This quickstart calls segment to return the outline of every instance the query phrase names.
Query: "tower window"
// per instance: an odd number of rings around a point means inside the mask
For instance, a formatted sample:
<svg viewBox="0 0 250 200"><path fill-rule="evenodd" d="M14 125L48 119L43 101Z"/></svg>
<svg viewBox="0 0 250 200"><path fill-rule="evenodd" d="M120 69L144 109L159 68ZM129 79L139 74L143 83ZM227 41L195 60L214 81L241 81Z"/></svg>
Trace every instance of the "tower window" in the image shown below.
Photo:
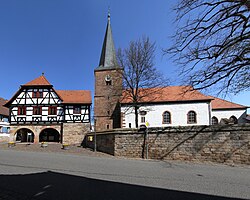
<svg viewBox="0 0 250 200"><path fill-rule="evenodd" d="M112 80L110 75L107 75L105 78L106 85L112 85Z"/></svg>
<svg viewBox="0 0 250 200"><path fill-rule="evenodd" d="M107 114L110 115L110 111L108 109Z"/></svg>
<svg viewBox="0 0 250 200"><path fill-rule="evenodd" d="M108 123L106 127L107 127L108 130L110 127Z"/></svg>
<svg viewBox="0 0 250 200"><path fill-rule="evenodd" d="M106 81L106 84L107 86L112 85L112 81L110 80L111 81Z"/></svg>

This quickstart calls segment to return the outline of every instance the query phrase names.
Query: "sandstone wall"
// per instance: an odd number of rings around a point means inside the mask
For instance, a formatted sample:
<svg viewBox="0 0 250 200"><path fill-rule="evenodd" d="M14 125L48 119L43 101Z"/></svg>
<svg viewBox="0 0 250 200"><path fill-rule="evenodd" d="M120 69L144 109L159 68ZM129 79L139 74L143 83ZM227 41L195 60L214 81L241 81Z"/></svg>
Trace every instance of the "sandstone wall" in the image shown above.
<svg viewBox="0 0 250 200"><path fill-rule="evenodd" d="M83 141L86 134L87 133L90 131L90 123L64 123L63 126L63 143L74 144L81 144Z"/></svg>
<svg viewBox="0 0 250 200"><path fill-rule="evenodd" d="M224 126L204 126L182 127L151 128L148 131L148 140L144 133L137 130L118 130L104 134L106 135L101 134L101 140L99 133L97 136L97 149L100 142L99 140L105 141L105 137L114 137L114 144L108 143L102 143L102 148L105 153L105 149L111 149L112 145L114 146L113 152L106 152L116 156L120 156L138 158L146 157L146 144L148 144L148 158L166 160L177 160L200 161L207 161L220 163L237 164L250 164L250 125L228 125Z"/></svg>
<svg viewBox="0 0 250 200"><path fill-rule="evenodd" d="M10 135L8 134L0 134L0 143L3 142L9 142Z"/></svg>
<svg viewBox="0 0 250 200"><path fill-rule="evenodd" d="M104 133L99 133L96 135L97 139L96 146L96 150L99 151L104 152L109 154L114 155L115 149L114 150L115 140L115 134L114 134L110 132L102 132ZM88 147L94 149L94 133L90 133L86 138L85 136L85 142L84 140L83 146Z"/></svg>
<svg viewBox="0 0 250 200"><path fill-rule="evenodd" d="M63 143L74 144L81 144L84 139L85 135L90 131L90 123L64 123L63 125L59 124L45 125L12 125L11 124L9 141L16 141L16 132L20 129L28 129L32 132L34 133L34 143L39 143L39 136L41 132L45 129L50 128L57 130L61 138L62 130L63 132Z"/></svg>

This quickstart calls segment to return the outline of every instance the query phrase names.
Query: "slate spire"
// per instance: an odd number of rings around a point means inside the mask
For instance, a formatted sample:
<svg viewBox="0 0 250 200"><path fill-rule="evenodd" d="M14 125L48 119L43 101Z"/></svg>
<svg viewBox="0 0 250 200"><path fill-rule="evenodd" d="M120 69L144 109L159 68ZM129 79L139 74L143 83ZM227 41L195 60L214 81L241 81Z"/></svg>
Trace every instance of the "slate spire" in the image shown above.
<svg viewBox="0 0 250 200"><path fill-rule="evenodd" d="M100 66L96 69L98 70L115 68L119 68L118 63L117 65L116 53L113 39L111 27L110 18L110 13L108 13L108 20L107 24L106 31L102 48L102 50L99 65Z"/></svg>

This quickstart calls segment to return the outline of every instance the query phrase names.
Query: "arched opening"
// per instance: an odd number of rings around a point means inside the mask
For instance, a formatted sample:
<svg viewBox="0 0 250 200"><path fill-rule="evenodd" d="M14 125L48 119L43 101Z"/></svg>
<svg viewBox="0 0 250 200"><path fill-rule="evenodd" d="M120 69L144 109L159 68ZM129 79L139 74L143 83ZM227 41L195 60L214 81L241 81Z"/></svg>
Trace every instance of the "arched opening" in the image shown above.
<svg viewBox="0 0 250 200"><path fill-rule="evenodd" d="M237 124L238 124L238 119L234 116L232 116L230 118L229 117L230 123Z"/></svg>
<svg viewBox="0 0 250 200"><path fill-rule="evenodd" d="M171 124L171 113L169 111L165 111L163 114L162 123L165 124Z"/></svg>
<svg viewBox="0 0 250 200"><path fill-rule="evenodd" d="M34 141L34 134L31 130L26 128L21 128L23 129L20 129L16 132L15 137L16 141L19 142L29 142L33 143Z"/></svg>
<svg viewBox="0 0 250 200"><path fill-rule="evenodd" d="M217 125L218 123L218 118L214 116L212 118L212 125Z"/></svg>
<svg viewBox="0 0 250 200"><path fill-rule="evenodd" d="M188 124L192 124L197 123L197 115L195 111L189 111L187 115L187 122Z"/></svg>
<svg viewBox="0 0 250 200"><path fill-rule="evenodd" d="M52 128L47 128L43 130L42 130L39 136L39 142L60 142L60 135L58 131Z"/></svg>

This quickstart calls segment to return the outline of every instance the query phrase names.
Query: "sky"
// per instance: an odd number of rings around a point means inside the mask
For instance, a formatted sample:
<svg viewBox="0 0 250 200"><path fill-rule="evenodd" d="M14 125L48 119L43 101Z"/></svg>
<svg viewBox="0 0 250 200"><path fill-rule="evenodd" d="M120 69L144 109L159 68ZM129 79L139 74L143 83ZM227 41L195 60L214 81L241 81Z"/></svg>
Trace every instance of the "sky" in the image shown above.
<svg viewBox="0 0 250 200"><path fill-rule="evenodd" d="M171 37L174 33L175 27L175 14L172 10L177 0L75 0L0 0L0 70L1 74L0 83L0 97L7 99L11 98L21 85L26 83L38 77L43 73L50 83L58 90L90 90L94 95L94 69L98 67L107 21L108 10L110 9L111 17L111 22L113 37L116 49L121 48L126 48L130 41L136 40L144 36L148 36L152 42L156 43L156 53L155 62L156 66L165 76L171 78L171 85L180 85L180 78L178 75L178 67L170 60L168 56L164 55L162 50L171 45ZM244 105L250 106L250 91L235 95L230 95L224 98L230 101Z"/></svg>

